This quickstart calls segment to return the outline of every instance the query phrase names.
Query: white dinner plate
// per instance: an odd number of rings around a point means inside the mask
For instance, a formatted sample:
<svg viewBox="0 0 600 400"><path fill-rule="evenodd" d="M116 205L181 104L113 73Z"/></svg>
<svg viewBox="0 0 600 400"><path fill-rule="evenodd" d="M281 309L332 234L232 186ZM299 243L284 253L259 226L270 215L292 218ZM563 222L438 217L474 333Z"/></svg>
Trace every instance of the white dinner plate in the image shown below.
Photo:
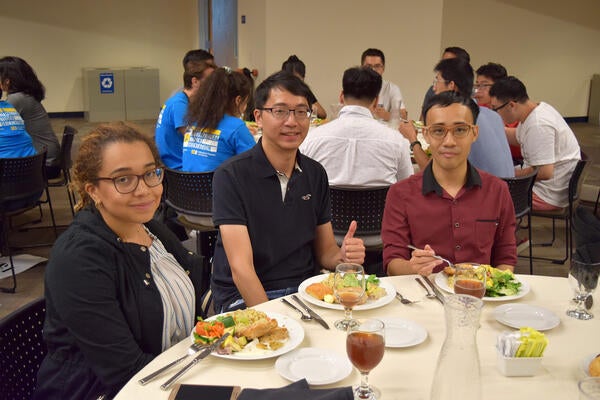
<svg viewBox="0 0 600 400"><path fill-rule="evenodd" d="M560 318L554 312L542 307L525 304L504 304L495 308L494 312L494 316L497 321L505 325L518 329L522 327L530 327L540 331L552 329L560 324Z"/></svg>
<svg viewBox="0 0 600 400"><path fill-rule="evenodd" d="M590 376L589 371L589 366L593 359L600 355L600 351L597 352L591 353L581 360L580 367L585 376L588 377Z"/></svg>
<svg viewBox="0 0 600 400"><path fill-rule="evenodd" d="M302 298L310 303L321 307L339 310L343 310L343 305L335 303L328 303L312 296L306 292L306 288L313 283L319 283L326 279L329 274L324 274L308 278L299 285L298 292ZM380 278L379 286L386 290L386 295L378 300L367 300L365 304L358 305L353 308L354 311L367 310L384 306L391 302L395 297L395 287L390 283Z"/></svg>
<svg viewBox="0 0 600 400"><path fill-rule="evenodd" d="M491 302L508 301L518 299L523 297L530 292L530 286L528 282L520 279L515 276L515 280L519 281L521 285L517 294L513 295L496 297L492 297L484 296L482 300ZM443 271L436 274L435 280L435 284L440 288L445 291L450 293L454 293L454 290L448 284L448 275Z"/></svg>
<svg viewBox="0 0 600 400"><path fill-rule="evenodd" d="M288 353L278 358L275 364L276 371L284 378L294 382L304 378L306 379L309 385L320 385L331 384L342 380L348 376L352 370L352 365L346 355L341 355L333 351L327 349L311 348L301 348Z"/></svg>
<svg viewBox="0 0 600 400"><path fill-rule="evenodd" d="M425 328L415 322L399 318L379 318L385 324L385 346L392 348L399 348L415 346L423 342L427 338L428 334Z"/></svg>
<svg viewBox="0 0 600 400"><path fill-rule="evenodd" d="M276 319L278 323L278 326L287 328L290 336L282 347L276 350L265 350L253 348L248 348L249 345L245 347L242 351L229 354L219 354L216 352L211 353L212 356L228 359L239 360L257 360L270 358L279 356L288 352L296 348L304 339L304 331L301 325L296 320L284 315L272 312L265 312L268 317ZM217 315L207 319L208 320L212 320L219 316ZM193 331L190 336L193 343L194 340ZM228 313L220 314L220 315L224 315Z"/></svg>

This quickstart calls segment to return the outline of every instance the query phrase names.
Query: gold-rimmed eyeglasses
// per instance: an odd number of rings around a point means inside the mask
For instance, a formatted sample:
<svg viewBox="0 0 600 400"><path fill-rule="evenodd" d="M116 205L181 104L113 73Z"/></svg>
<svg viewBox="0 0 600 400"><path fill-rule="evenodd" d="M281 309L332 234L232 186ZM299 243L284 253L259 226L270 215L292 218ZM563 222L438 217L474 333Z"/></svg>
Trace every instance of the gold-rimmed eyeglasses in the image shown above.
<svg viewBox="0 0 600 400"><path fill-rule="evenodd" d="M474 126L469 124L457 124L459 125L447 126L441 125L425 126L424 129L429 135L435 139L440 140L445 138L448 132L452 132L454 138L461 139L466 137L470 132Z"/></svg>
<svg viewBox="0 0 600 400"><path fill-rule="evenodd" d="M162 183L164 175L164 169L159 167L148 171L140 175L131 174L118 176L113 178L107 177L98 177L94 180L105 180L112 181L115 188L120 194L127 194L136 190L139 184L140 179L143 179L144 183L149 187L155 187Z"/></svg>

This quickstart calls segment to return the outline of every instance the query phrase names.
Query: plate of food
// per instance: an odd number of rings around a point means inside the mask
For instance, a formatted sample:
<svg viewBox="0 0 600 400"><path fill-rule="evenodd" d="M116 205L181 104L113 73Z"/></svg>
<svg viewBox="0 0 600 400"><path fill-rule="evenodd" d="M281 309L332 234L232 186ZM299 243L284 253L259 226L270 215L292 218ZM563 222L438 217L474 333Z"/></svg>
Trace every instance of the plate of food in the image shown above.
<svg viewBox="0 0 600 400"><path fill-rule="evenodd" d="M553 312L545 308L537 306L525 304L504 304L494 308L494 318L499 322L510 327L518 329L525 327L530 327L539 331L543 331L552 329L560 324L560 318Z"/></svg>
<svg viewBox="0 0 600 400"><path fill-rule="evenodd" d="M304 340L304 331L298 322L291 318L281 314L271 312L267 313L252 309L245 309L217 315L202 321L198 321L190 336L193 342L210 343L216 340L226 332L232 333L212 355L216 357L239 360L255 360L271 358L284 354L296 348Z"/></svg>
<svg viewBox="0 0 600 400"><path fill-rule="evenodd" d="M398 318L379 318L384 322L385 330L385 346L392 348L401 348L414 346L420 344L427 338L428 334L426 329L415 322L409 320Z"/></svg>
<svg viewBox="0 0 600 400"><path fill-rule="evenodd" d="M305 378L309 385L322 385L331 384L345 379L352 371L352 365L346 355L341 355L329 349L309 348L300 348L279 357L275 363L275 367L278 373L283 377L293 382Z"/></svg>
<svg viewBox="0 0 600 400"><path fill-rule="evenodd" d="M321 307L339 310L344 310L343 306L337 302L333 295L333 287L334 273L328 273L308 278L299 285L298 291L301 297L310 303ZM353 308L354 311L367 310L384 306L391 302L395 297L395 288L392 284L373 275L369 275L367 282L367 295L363 303L358 305Z"/></svg>
<svg viewBox="0 0 600 400"><path fill-rule="evenodd" d="M588 355L582 360L581 364L581 368L586 377L600 377L600 352L595 352Z"/></svg>
<svg viewBox="0 0 600 400"><path fill-rule="evenodd" d="M500 270L489 265L485 265L487 270L486 291L483 301L506 301L518 299L525 296L530 291L530 287L528 283L515 277L512 271ZM447 267L442 271L436 274L435 281L436 285L443 290L450 293L454 293L453 286L453 274L454 269L451 267Z"/></svg>

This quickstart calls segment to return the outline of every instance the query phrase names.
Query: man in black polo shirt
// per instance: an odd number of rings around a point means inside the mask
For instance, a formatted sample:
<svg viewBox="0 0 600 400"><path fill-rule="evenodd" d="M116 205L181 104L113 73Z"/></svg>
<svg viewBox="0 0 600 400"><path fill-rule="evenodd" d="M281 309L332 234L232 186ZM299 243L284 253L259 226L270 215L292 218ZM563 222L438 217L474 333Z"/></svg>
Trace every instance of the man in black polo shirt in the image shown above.
<svg viewBox="0 0 600 400"><path fill-rule="evenodd" d="M298 148L308 133L310 109L307 99L310 91L307 85L295 76L285 72L277 72L259 84L255 94L256 108L253 114L264 135L254 148L225 162L215 171L213 181L213 220L219 231L214 256L211 286L214 298L215 310L221 312L252 306L296 291L300 283L317 272L321 266L332 270L340 262L364 263L365 250L362 240L353 237L357 222L352 222L341 248L336 245L331 224L331 210L327 174L319 163L299 153Z"/></svg>

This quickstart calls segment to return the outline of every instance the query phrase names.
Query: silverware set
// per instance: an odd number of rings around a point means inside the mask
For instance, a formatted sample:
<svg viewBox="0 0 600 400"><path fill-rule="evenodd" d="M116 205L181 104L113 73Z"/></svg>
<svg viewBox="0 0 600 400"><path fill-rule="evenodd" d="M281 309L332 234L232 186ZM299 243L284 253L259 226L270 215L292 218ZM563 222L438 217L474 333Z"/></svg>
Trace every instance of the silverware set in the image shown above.
<svg viewBox="0 0 600 400"><path fill-rule="evenodd" d="M415 280L426 292L426 297L430 299L434 299L438 300L442 304L444 305L445 297L439 290L431 281L428 277L424 276L420 277L416 277ZM396 289L396 296L401 303L407 305L419 302L417 301L410 300L405 297Z"/></svg>
<svg viewBox="0 0 600 400"><path fill-rule="evenodd" d="M314 311L305 304L297 295L293 294L291 297L299 306L294 305L286 299L282 297L282 302L288 306L301 313L301 319L304 321L316 320L318 322L326 329L330 329L329 325L327 324L325 320Z"/></svg>
<svg viewBox="0 0 600 400"><path fill-rule="evenodd" d="M230 333L227 331L224 335L209 345L194 344L189 347L187 354L164 366L138 381L142 385L144 385L172 367L182 362L190 356L194 356L192 360L181 369L164 383L160 386L162 390L167 390L182 376L203 359L215 350L229 337Z"/></svg>

